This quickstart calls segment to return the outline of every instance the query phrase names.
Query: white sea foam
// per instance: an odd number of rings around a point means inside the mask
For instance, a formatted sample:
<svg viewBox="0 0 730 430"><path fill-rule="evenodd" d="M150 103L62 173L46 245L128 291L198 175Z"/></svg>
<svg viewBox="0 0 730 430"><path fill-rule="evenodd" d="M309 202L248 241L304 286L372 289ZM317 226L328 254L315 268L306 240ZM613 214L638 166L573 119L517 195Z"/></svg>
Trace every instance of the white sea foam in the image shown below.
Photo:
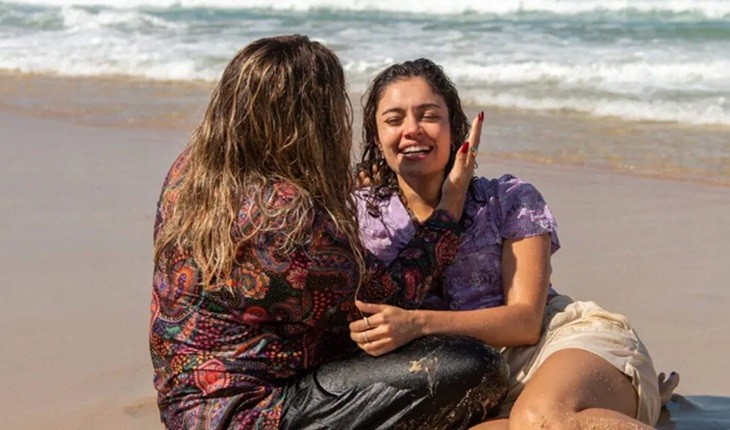
<svg viewBox="0 0 730 430"><path fill-rule="evenodd" d="M573 64L548 61L477 65L473 64L465 64L461 61L446 65L450 75L455 79L478 83L509 85L538 85L561 86L566 89L577 89L581 88L616 94L634 94L655 91L714 91L730 93L730 81L728 73L730 69L730 59L724 59L702 62L674 62L669 59L661 63L638 62L630 63L603 63L595 60L584 64Z"/></svg>
<svg viewBox="0 0 730 430"><path fill-rule="evenodd" d="M123 25L130 28L150 30L150 27L155 27L171 29L182 27L182 25L159 18L152 15L143 13L136 10L103 10L97 13L93 13L79 7L65 6L60 10L60 16L65 27L70 30L93 29Z"/></svg>
<svg viewBox="0 0 730 430"><path fill-rule="evenodd" d="M0 69L71 76L101 76L116 75L166 80L216 80L229 58L243 45L258 37L286 33L303 33L334 48L345 66L352 90L360 92L375 73L391 63L419 57L432 58L445 68L469 103L527 109L558 109L635 119L730 125L730 44L730 23L696 16L678 24L657 16L630 17L532 16L527 19L484 15L479 20L450 15L368 14L339 14L284 11L327 7L345 10L397 8L424 13L458 13L467 9L505 13L516 10L518 3L523 10L547 10L552 13L631 8L676 11L702 10L703 16L722 15L725 2L703 1L698 2L638 0L629 2L584 0L501 2L498 6L465 1L443 2L390 2L371 0L336 2L328 0L278 1L274 7L283 11L243 9L247 6L271 6L263 1L236 2L237 10L210 9L234 3L221 0L142 1L27 0L24 6L0 2ZM111 7L88 7L99 2ZM27 3L50 5L29 7Z"/></svg>
<svg viewBox="0 0 730 430"><path fill-rule="evenodd" d="M257 8L304 11L314 9L351 10L355 11L372 10L428 14L459 14L473 12L492 14L508 14L518 12L546 12L558 14L571 14L601 11L621 12L631 10L643 12L692 13L711 18L720 18L730 16L730 2L723 0L504 0L488 2L477 0L406 0L395 2L391 0L279 0L275 2L268 0L16 0L15 3L49 6L66 6L70 5L93 6L101 6L124 9L141 7L160 8L180 7L185 8L213 8L234 9Z"/></svg>
<svg viewBox="0 0 730 430"><path fill-rule="evenodd" d="M727 102L724 98L707 99L700 102L689 103L671 100L658 100L650 102L637 100L579 97L568 96L559 98L539 97L516 93L503 92L482 91L471 96L467 96L468 100L481 105L524 110L549 111L572 111L602 117L615 117L628 120L676 122L691 124L718 125L730 125L730 110Z"/></svg>

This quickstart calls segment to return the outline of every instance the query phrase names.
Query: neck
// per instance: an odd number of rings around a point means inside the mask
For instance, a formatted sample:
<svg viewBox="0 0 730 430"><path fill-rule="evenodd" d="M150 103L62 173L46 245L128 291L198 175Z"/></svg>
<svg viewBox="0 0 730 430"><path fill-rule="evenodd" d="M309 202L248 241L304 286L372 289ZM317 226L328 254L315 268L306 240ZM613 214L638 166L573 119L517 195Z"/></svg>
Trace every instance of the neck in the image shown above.
<svg viewBox="0 0 730 430"><path fill-rule="evenodd" d="M429 218L439 203L445 174L441 172L433 177L425 177L421 176L417 178L398 176L398 183L407 206L420 223Z"/></svg>

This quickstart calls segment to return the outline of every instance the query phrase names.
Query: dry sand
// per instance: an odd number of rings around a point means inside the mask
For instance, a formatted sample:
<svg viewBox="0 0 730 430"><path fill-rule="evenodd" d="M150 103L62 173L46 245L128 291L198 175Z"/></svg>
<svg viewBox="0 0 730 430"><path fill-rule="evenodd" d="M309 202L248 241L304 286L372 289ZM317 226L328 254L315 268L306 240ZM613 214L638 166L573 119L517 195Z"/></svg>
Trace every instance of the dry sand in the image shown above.
<svg viewBox="0 0 730 430"><path fill-rule="evenodd" d="M101 126L93 124L93 109L48 118L48 109L20 109L0 104L0 340L0 420L4 429L159 429L147 342L148 311L151 283L151 232L157 196L166 170L184 144L191 124L184 118L165 128L145 121ZM663 429L729 429L730 412L730 373L728 367L730 320L726 312L730 297L730 188L670 180L642 178L600 169L492 160L483 151L478 174L493 177L509 171L539 186L557 217L563 247L553 259L555 288L579 299L594 299L608 309L625 312L651 351L658 369L679 371L683 377L678 392L683 395L663 418ZM711 421L699 425L702 416Z"/></svg>

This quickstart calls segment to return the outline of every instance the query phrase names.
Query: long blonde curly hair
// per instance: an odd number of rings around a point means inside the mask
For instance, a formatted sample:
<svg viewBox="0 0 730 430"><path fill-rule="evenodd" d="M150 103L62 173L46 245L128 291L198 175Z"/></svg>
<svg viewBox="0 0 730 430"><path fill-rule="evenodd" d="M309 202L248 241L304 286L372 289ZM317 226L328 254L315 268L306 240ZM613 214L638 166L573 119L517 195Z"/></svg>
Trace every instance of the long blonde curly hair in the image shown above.
<svg viewBox="0 0 730 430"><path fill-rule="evenodd" d="M164 221L155 236L155 263L160 264L163 252L176 248L189 251L201 270L203 286L222 285L234 267L237 250L242 243L263 232L276 231L285 236L277 251L286 253L310 241L308 223L316 206L327 212L340 232L348 239L361 279L364 272L363 252L358 233L356 208L352 193L353 180L350 168L352 139L352 108L347 92L343 69L336 55L328 48L303 36L294 35L259 39L246 46L230 61L213 93L202 122L194 131L187 149L189 156L179 183L175 188L176 197L166 210ZM243 200L254 197L261 214L254 226L243 234L231 235ZM265 196L266 185L283 181L298 190L283 207L274 208Z"/></svg>

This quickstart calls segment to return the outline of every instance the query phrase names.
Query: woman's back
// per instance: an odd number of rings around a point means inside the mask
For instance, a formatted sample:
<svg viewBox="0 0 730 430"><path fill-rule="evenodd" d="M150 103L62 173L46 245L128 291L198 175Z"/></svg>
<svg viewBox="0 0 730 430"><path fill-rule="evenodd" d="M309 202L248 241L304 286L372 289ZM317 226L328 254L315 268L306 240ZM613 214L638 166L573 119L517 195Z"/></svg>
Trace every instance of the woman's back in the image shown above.
<svg viewBox="0 0 730 430"><path fill-rule="evenodd" d="M315 209L305 224L312 236L307 246L289 254L276 253L276 244L286 239L280 230L263 232L252 237L239 248L232 271L223 283L214 288L203 287L200 268L190 253L179 247L164 253L154 273L151 338L151 348L156 370L155 387L166 395L159 398L166 422L188 428L196 418L181 412L194 407L216 408L215 416L228 420L233 412L244 409L246 414L232 421L251 424L280 414L281 395L275 383L301 374L316 365L352 351L355 345L349 340L348 315L354 312L354 296L358 278L358 269L347 243L324 211ZM186 170L187 159L184 153L169 174L160 200L156 229L163 228L181 173ZM252 229L260 221L262 208L257 207L255 198L251 196L243 202L230 232L234 237ZM271 211L288 203L297 192L296 188L283 182L270 182L262 191ZM230 390L239 391L237 396L221 395ZM212 415L201 410L198 418ZM185 417L186 422L178 422L176 416ZM177 399L183 396L187 399L181 404Z"/></svg>

